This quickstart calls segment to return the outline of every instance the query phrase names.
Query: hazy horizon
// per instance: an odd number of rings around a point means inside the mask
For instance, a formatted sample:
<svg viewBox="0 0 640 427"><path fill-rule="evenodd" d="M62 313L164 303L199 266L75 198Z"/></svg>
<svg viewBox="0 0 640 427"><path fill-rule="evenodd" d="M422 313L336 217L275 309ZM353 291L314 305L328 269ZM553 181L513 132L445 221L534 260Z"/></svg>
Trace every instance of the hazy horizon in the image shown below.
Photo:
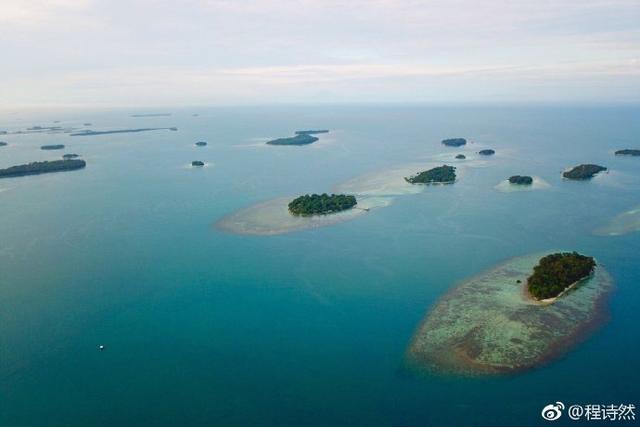
<svg viewBox="0 0 640 427"><path fill-rule="evenodd" d="M406 103L410 104L511 103L627 104L640 102L640 2L628 0L600 1L514 2L488 1L480 5L470 1L398 1L384 0L343 2L252 0L241 2L209 0L162 4L148 0L126 1L79 0L9 0L0 4L0 46L5 58L0 86L4 109L65 107L128 108L217 105Z"/></svg>

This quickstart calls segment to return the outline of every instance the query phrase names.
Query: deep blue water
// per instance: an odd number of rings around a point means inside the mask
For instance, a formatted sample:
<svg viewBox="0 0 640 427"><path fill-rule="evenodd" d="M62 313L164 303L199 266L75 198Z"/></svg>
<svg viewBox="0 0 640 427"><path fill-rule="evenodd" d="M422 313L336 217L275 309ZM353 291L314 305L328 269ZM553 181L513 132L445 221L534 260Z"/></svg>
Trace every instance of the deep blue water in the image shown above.
<svg viewBox="0 0 640 427"><path fill-rule="evenodd" d="M144 110L22 112L1 115L0 129L11 130L61 121L60 125L78 126L89 121L94 129L178 126L179 130L73 138L65 134L0 135L10 146L0 148L0 167L61 156L62 152L40 151L39 145L61 143L88 161L82 171L0 180L0 426L167 425L543 425L539 410L548 403L640 403L640 340L639 325L640 232L618 237L594 236L591 232L615 215L640 204L640 159L613 157L615 148L640 148L640 107L361 107L177 108L170 117L129 117ZM613 276L617 288L609 301L611 320L583 343L555 362L523 374L494 378L418 376L404 370L403 357L411 336L430 306L455 284L510 257L552 249L576 250L597 257ZM441 138L463 136L498 151L485 168L469 169L458 183L396 198L391 206L330 227L275 236L234 235L217 230L212 224L227 214L268 198L324 191L351 177L452 150L439 145ZM305 127L333 130L315 145L303 147L261 147L259 138L286 136ZM502 194L492 187L512 174L537 174L553 186L546 190ZM600 163L612 169L606 177L585 183L561 181L560 171L578 163ZM211 166L200 170L184 167L193 160L206 160ZM207 148L193 147L196 140L209 141Z"/></svg>

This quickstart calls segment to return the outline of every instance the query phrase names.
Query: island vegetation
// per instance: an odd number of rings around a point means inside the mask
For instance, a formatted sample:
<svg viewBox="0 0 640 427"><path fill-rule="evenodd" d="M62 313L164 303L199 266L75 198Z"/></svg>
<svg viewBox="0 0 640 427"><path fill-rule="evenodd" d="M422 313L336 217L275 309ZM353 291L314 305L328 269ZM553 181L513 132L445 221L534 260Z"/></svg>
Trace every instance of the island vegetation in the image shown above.
<svg viewBox="0 0 640 427"><path fill-rule="evenodd" d="M495 150L491 149L484 149L477 152L481 155L490 156L488 155L493 155L495 154Z"/></svg>
<svg viewBox="0 0 640 427"><path fill-rule="evenodd" d="M442 144L446 146L454 147L458 147L466 145L467 141L465 138L448 138L450 139L445 139L441 141Z"/></svg>
<svg viewBox="0 0 640 427"><path fill-rule="evenodd" d="M509 183L513 184L522 185L531 185L533 182L533 178L530 176L526 176L514 175L509 178Z"/></svg>
<svg viewBox="0 0 640 427"><path fill-rule="evenodd" d="M204 162L200 161L192 161L191 165L194 167L202 167L206 164Z"/></svg>
<svg viewBox="0 0 640 427"><path fill-rule="evenodd" d="M269 141L265 144L274 145L306 145L311 144L319 140L318 138L306 133L298 134L292 137L280 138Z"/></svg>
<svg viewBox="0 0 640 427"><path fill-rule="evenodd" d="M322 134L327 133L330 131L328 130L300 130L295 132L296 135L307 134L307 135L318 134Z"/></svg>
<svg viewBox="0 0 640 427"><path fill-rule="evenodd" d="M42 151L43 150L56 150L63 149L66 147L62 144L53 144L51 145L44 145L40 147Z"/></svg>
<svg viewBox="0 0 640 427"><path fill-rule="evenodd" d="M207 142L203 141L199 141L195 143L195 145L200 147L205 146L207 146Z"/></svg>
<svg viewBox="0 0 640 427"><path fill-rule="evenodd" d="M615 155L638 156L640 156L640 149L623 149L615 152Z"/></svg>
<svg viewBox="0 0 640 427"><path fill-rule="evenodd" d="M72 159L64 160L44 161L14 166L4 169L0 169L0 178L15 177L48 173L81 169L86 166L86 162L84 160Z"/></svg>
<svg viewBox="0 0 640 427"><path fill-rule="evenodd" d="M289 212L294 215L300 216L321 215L339 212L353 208L358 203L354 195L334 194L329 195L324 193L322 194L309 194L298 197L288 204Z"/></svg>
<svg viewBox="0 0 640 427"><path fill-rule="evenodd" d="M433 168L429 170L421 172L411 177L405 177L406 181L412 184L420 184L443 183L451 183L455 182L456 176L455 172L456 168L452 166L445 165Z"/></svg>
<svg viewBox="0 0 640 427"><path fill-rule="evenodd" d="M563 172L563 177L568 179L577 180L583 180L590 179L600 172L608 170L605 167L593 164L582 164L575 167L568 171Z"/></svg>
<svg viewBox="0 0 640 427"><path fill-rule="evenodd" d="M63 155L62 158L66 160L77 158L80 156L77 154L72 153L68 153Z"/></svg>
<svg viewBox="0 0 640 427"><path fill-rule="evenodd" d="M3 147L8 145L8 143L3 141L0 141L0 147Z"/></svg>
<svg viewBox="0 0 640 427"><path fill-rule="evenodd" d="M454 157L457 159L466 159L466 156L463 154L459 154Z"/></svg>
<svg viewBox="0 0 640 427"><path fill-rule="evenodd" d="M534 271L527 281L527 288L529 292L535 299L540 300L557 297L559 295L569 287L591 275L596 265L594 258L582 255L576 252L556 253L548 255L540 259L539 263L534 267Z"/></svg>

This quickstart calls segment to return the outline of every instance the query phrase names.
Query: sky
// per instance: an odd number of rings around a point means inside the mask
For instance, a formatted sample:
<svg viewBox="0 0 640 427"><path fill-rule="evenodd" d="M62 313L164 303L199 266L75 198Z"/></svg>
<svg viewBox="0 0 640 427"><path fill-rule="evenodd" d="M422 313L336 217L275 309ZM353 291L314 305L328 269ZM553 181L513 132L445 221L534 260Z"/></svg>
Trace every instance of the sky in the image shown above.
<svg viewBox="0 0 640 427"><path fill-rule="evenodd" d="M0 107L103 106L156 106L357 103L635 103L640 102L640 0L542 0L520 1L490 0L178 0L0 0Z"/></svg>

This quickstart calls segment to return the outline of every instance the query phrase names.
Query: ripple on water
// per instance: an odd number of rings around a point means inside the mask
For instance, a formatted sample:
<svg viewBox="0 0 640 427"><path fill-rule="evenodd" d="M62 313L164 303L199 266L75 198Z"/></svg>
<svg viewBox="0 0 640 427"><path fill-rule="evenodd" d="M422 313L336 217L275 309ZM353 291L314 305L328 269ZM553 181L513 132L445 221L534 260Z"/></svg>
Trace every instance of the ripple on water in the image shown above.
<svg viewBox="0 0 640 427"><path fill-rule="evenodd" d="M513 259L463 283L445 295L427 315L415 334L407 352L407 361L411 367L437 372L468 375L509 373L529 369L544 363L565 352L606 320L606 297L613 287L610 277L602 266L598 266L594 275L581 283L552 304L543 305L529 298L524 291L525 282L540 258L547 254L536 254Z"/></svg>

